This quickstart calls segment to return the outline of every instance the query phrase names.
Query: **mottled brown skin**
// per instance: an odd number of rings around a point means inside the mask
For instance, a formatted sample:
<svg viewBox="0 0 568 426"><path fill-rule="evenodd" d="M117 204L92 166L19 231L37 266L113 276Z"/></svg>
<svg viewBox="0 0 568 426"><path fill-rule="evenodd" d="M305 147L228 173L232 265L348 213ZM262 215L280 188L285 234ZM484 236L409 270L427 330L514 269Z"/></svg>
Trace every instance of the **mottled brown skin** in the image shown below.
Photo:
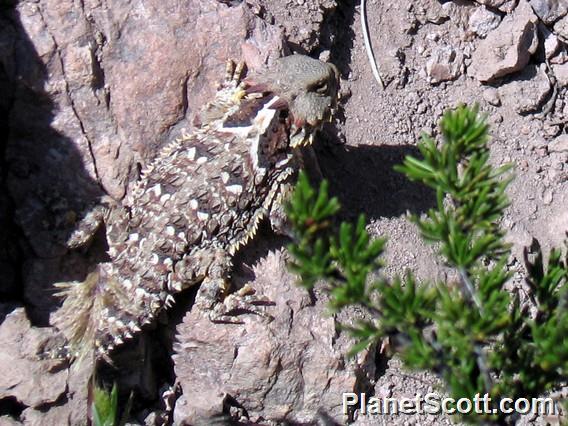
<svg viewBox="0 0 568 426"><path fill-rule="evenodd" d="M228 296L232 257L254 234L261 219L269 217L274 225L282 224L282 200L290 190L301 161L294 148L311 142L314 132L332 113L337 98L338 74L335 66L300 55L280 59L271 70L240 83L238 74L221 87L214 100L201 111L198 129L171 142L143 172L139 183L122 205L96 209L86 219L68 244L75 246L88 239L101 219L106 221L110 262L101 264L81 283L58 283L65 300L53 323L68 337L70 356L83 356L94 349L98 358L107 358L110 351L154 319L159 312L172 303L174 294L190 286L200 284L195 306L209 312L212 320L234 321L235 311L255 311L254 304L266 302L247 288Z"/></svg>

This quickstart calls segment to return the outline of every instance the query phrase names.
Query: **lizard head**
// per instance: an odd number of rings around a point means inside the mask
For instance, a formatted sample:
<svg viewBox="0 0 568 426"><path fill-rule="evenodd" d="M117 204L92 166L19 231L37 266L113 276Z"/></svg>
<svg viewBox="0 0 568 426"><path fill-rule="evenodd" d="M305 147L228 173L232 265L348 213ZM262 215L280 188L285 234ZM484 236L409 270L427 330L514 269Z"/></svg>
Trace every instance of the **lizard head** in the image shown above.
<svg viewBox="0 0 568 426"><path fill-rule="evenodd" d="M282 58L275 62L272 68L264 73L245 79L247 93L264 92L270 92L279 97L279 101L272 108L282 107L287 108L291 117L290 134L290 145L294 147L311 144L315 131L320 128L324 122L330 120L336 107L339 87L339 72L335 66L303 55L294 55Z"/></svg>

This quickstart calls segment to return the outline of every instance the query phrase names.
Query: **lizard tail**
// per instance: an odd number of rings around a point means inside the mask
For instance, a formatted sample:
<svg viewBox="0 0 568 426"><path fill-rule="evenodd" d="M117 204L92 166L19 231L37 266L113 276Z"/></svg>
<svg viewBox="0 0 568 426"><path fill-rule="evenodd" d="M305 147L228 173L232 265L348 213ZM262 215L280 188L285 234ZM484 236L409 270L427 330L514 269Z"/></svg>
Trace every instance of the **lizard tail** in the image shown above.
<svg viewBox="0 0 568 426"><path fill-rule="evenodd" d="M64 299L62 306L52 317L52 322L64 335L68 342L67 346L60 351L68 358L77 361L81 361L88 358L97 359L101 357L109 361L108 354L119 340L122 344L122 338L132 337L131 331L140 331L135 321L125 327L124 322L113 317L118 306L128 306L132 301L112 272L112 265L108 263L98 264L94 271L88 274L84 282L64 282L53 285L60 290L56 294Z"/></svg>
<svg viewBox="0 0 568 426"><path fill-rule="evenodd" d="M52 324L63 333L69 343L61 352L68 358L80 361L93 355L96 347L96 337L100 322L101 313L104 308L104 294L99 265L96 270L88 274L84 282L64 282L53 284L59 291L55 294L65 300L59 310L52 316Z"/></svg>

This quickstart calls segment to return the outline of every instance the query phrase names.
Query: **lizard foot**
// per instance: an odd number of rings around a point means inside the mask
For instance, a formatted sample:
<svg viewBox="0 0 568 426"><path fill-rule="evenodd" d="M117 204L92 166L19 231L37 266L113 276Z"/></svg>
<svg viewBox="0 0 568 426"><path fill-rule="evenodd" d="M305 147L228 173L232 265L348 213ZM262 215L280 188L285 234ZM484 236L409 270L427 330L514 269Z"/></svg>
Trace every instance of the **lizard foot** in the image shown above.
<svg viewBox="0 0 568 426"><path fill-rule="evenodd" d="M272 318L265 310L265 306L275 305L267 296L258 295L254 289L248 284L244 286L236 292L229 294L224 297L219 297L220 294L226 294L225 290L221 293L220 289L224 290L228 288L228 282L221 278L217 279L210 279L203 282L198 292L196 299L196 306L200 309L207 312L211 321L217 323L226 323L241 324L245 322L238 317L244 314L253 314L272 319Z"/></svg>
<svg viewBox="0 0 568 426"><path fill-rule="evenodd" d="M209 314L211 322L240 324L245 323L238 317L243 314L255 314L271 320L274 318L264 310L264 306L272 306L275 304L268 297L261 295L257 295L256 292L250 285L247 284L236 292L228 295L221 303L216 304Z"/></svg>

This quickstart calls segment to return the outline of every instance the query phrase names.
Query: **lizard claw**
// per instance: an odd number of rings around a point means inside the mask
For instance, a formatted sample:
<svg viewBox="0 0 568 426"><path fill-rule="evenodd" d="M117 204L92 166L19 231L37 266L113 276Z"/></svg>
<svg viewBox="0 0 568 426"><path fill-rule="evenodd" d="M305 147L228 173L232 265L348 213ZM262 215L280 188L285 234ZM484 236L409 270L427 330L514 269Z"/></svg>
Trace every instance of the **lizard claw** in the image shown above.
<svg viewBox="0 0 568 426"><path fill-rule="evenodd" d="M237 317L245 313L254 314L269 319L270 321L274 319L271 315L266 312L264 306L273 306L276 304L267 297L262 295L257 295L255 290L247 284L236 292L229 295L225 298L223 302L218 304L210 311L209 316L212 322L228 323L235 324L241 324L245 322Z"/></svg>

